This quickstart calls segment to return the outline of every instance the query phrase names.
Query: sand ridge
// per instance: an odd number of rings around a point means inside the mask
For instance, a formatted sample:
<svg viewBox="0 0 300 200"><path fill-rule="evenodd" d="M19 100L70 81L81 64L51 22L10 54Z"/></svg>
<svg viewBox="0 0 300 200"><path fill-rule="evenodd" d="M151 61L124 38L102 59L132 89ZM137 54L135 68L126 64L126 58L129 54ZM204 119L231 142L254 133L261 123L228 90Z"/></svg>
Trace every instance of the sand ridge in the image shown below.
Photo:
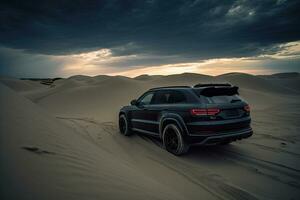
<svg viewBox="0 0 300 200"><path fill-rule="evenodd" d="M10 79L1 79L0 91L1 111L1 152L1 195L7 199L148 199L297 199L300 195L300 156L299 137L300 124L299 89L294 86L300 79L294 76L257 76L237 73L221 75L217 77L186 73L185 74L165 76L140 76L135 78L103 76L76 76L55 81L51 87L34 81ZM252 110L254 136L249 139L234 143L228 147L218 146L192 148L190 153L183 157L175 157L162 149L160 141L139 134L128 138L119 135L116 121L119 108L125 105L151 87L167 85L193 85L200 82L213 82L215 81L227 81L240 86L241 95L250 103Z"/></svg>

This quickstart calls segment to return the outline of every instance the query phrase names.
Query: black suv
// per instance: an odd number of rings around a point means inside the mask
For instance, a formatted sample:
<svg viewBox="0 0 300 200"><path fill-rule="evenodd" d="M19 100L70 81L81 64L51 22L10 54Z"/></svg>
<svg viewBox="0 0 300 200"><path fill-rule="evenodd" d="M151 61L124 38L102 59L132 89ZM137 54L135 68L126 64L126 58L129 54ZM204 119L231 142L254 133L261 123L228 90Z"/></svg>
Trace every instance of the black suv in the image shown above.
<svg viewBox="0 0 300 200"><path fill-rule="evenodd" d="M248 104L238 96L238 87L227 84L198 84L193 87L185 86L178 86L154 88L147 91L137 100L132 100L130 106L126 106L121 109L119 113L119 128L121 133L127 136L135 131L157 137L161 139L166 150L176 155L180 155L187 152L190 145L223 144L227 144L238 139L250 137L253 133L250 124L251 120L250 115L250 108Z"/></svg>

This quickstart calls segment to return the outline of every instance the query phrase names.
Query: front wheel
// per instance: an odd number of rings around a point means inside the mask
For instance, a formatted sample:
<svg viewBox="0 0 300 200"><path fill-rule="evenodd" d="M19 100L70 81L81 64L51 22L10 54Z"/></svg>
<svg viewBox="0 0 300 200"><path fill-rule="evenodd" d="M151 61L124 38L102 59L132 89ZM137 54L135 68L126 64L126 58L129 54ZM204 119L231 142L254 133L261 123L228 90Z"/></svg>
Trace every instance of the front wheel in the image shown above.
<svg viewBox="0 0 300 200"><path fill-rule="evenodd" d="M171 153L178 156L184 154L188 151L189 147L189 146L184 140L182 136L182 134L179 128L174 124L167 124L163 131L163 143L166 150Z"/></svg>
<svg viewBox="0 0 300 200"><path fill-rule="evenodd" d="M121 114L119 117L119 127L120 133L126 136L128 136L132 134L132 132L129 126L129 124L126 116L124 115L126 114Z"/></svg>

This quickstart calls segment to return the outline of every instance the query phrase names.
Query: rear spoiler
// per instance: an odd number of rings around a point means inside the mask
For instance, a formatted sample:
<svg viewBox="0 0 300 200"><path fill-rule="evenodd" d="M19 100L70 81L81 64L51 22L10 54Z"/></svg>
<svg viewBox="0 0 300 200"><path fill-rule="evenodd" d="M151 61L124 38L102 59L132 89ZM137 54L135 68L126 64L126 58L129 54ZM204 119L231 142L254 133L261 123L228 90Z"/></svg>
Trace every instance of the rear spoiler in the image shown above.
<svg viewBox="0 0 300 200"><path fill-rule="evenodd" d="M200 83L195 85L194 84L194 88L208 87L212 87L215 86L217 87L222 86L229 86L227 87L232 86L231 84L227 83Z"/></svg>
<svg viewBox="0 0 300 200"><path fill-rule="evenodd" d="M204 89L200 91L200 95L207 96L207 97L218 96L230 96L234 95L239 94L238 91L239 88L236 86L231 86L229 87L210 87L204 88Z"/></svg>

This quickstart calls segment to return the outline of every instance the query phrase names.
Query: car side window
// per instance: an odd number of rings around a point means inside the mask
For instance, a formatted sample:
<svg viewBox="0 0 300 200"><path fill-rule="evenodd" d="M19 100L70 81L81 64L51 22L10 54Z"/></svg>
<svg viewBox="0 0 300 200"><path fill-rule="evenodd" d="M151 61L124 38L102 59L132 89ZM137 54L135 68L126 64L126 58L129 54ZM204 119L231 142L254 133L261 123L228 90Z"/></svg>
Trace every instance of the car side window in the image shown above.
<svg viewBox="0 0 300 200"><path fill-rule="evenodd" d="M182 92L178 91L159 91L155 96L155 98L153 102L153 104L170 104L183 103L187 101L186 97L185 96Z"/></svg>
<svg viewBox="0 0 300 200"><path fill-rule="evenodd" d="M169 93L166 91L157 91L154 98L153 103L154 104L166 104L168 103Z"/></svg>
<svg viewBox="0 0 300 200"><path fill-rule="evenodd" d="M149 93L144 96L139 100L139 104L142 105L149 105L151 103L154 93L152 92L150 93Z"/></svg>
<svg viewBox="0 0 300 200"><path fill-rule="evenodd" d="M168 103L173 104L178 103L182 103L187 102L187 100L185 96L182 92L178 91L172 91L169 97L168 102Z"/></svg>

